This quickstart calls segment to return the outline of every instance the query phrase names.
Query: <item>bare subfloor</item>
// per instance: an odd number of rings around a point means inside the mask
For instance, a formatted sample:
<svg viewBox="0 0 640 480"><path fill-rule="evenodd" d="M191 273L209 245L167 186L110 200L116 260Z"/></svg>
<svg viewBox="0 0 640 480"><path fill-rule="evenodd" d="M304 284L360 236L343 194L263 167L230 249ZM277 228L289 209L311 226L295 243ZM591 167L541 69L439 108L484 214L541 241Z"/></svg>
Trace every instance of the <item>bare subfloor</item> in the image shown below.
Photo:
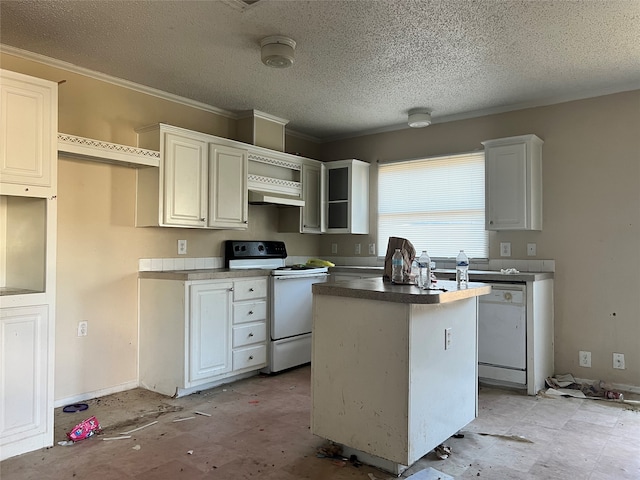
<svg viewBox="0 0 640 480"><path fill-rule="evenodd" d="M1 480L46 479L217 479L295 480L302 479L388 479L390 475L365 465L358 467L347 461L318 457L317 452L326 442L310 434L310 368L304 367L272 376L259 376L174 400L139 388L89 401L89 410L70 414L55 409L55 447L8 459L0 464ZM594 400L530 397L508 390L480 388L479 417L464 430L464 438L451 438L446 443L453 451L447 460L439 460L432 451L409 469L403 478L430 466L455 478L514 479L591 479L605 480L640 479L640 412L625 405ZM57 445L74 425L93 414L103 426L103 433L68 446ZM130 439L103 441L155 421L157 423L132 433ZM211 417L199 415L196 411L208 413Z"/></svg>

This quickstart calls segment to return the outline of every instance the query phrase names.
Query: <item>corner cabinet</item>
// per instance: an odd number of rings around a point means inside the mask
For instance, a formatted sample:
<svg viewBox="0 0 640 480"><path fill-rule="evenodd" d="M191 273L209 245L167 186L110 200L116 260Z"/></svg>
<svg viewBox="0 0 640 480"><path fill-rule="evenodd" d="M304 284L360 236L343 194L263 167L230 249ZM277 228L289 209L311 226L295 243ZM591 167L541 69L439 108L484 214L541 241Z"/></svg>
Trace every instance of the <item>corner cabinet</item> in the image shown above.
<svg viewBox="0 0 640 480"><path fill-rule="evenodd" d="M531 134L482 142L485 148L485 194L486 198L485 221L487 230L542 230L542 149L543 141L535 135Z"/></svg>
<svg viewBox="0 0 640 480"><path fill-rule="evenodd" d="M140 331L140 386L165 395L178 397L254 374L266 365L267 313L267 278L255 278L185 281L155 278L139 279Z"/></svg>
<svg viewBox="0 0 640 480"><path fill-rule="evenodd" d="M56 83L0 69L0 372L0 460L53 445L54 431L54 360L55 334L57 191L57 149L58 87Z"/></svg>
<svg viewBox="0 0 640 480"><path fill-rule="evenodd" d="M248 225L247 178L247 150L211 143L211 136L168 125L160 124L138 130L138 145L143 148L160 150L160 168L142 168L137 171L137 191L136 226L158 226L204 228L246 229Z"/></svg>
<svg viewBox="0 0 640 480"><path fill-rule="evenodd" d="M330 162L326 162L327 176L326 196L327 200L327 233L369 234L369 163L352 159Z"/></svg>

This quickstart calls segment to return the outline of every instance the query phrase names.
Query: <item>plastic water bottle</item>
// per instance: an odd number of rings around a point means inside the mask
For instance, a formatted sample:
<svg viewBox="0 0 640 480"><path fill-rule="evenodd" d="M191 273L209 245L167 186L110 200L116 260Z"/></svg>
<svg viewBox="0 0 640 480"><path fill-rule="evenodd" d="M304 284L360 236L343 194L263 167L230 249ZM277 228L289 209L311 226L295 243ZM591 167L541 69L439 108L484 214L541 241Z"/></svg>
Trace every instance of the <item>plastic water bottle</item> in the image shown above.
<svg viewBox="0 0 640 480"><path fill-rule="evenodd" d="M456 281L458 286L467 286L469 281L468 274L469 260L467 256L464 252L464 250L460 250L460 251L456 258Z"/></svg>
<svg viewBox="0 0 640 480"><path fill-rule="evenodd" d="M392 277L391 279L393 283L403 283L403 268L404 260L400 249L396 249L392 257Z"/></svg>
<svg viewBox="0 0 640 480"><path fill-rule="evenodd" d="M419 275L418 284L419 288L428 289L430 286L431 281L430 277L431 269L431 262L426 250L423 250L418 260Z"/></svg>

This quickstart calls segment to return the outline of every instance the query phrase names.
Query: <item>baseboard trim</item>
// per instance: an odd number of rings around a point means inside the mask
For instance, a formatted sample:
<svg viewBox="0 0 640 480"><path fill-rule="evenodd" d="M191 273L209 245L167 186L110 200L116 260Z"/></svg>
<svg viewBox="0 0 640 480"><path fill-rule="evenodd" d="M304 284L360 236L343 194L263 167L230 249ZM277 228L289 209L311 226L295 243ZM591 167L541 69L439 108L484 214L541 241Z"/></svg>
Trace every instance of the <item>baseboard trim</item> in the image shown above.
<svg viewBox="0 0 640 480"><path fill-rule="evenodd" d="M54 401L54 408L57 408L104 396L133 389L138 387L138 381L130 381L122 384L107 388L84 393L60 399Z"/></svg>

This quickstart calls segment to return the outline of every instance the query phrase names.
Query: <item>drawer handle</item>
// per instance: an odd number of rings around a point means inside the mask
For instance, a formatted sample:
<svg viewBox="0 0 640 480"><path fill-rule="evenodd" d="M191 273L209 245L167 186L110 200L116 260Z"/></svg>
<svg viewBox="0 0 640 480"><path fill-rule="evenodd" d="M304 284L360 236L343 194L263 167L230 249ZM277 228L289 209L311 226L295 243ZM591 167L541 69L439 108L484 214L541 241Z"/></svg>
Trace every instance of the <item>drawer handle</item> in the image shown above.
<svg viewBox="0 0 640 480"><path fill-rule="evenodd" d="M248 336L251 337L255 336L254 335L251 331Z"/></svg>
<svg viewBox="0 0 640 480"><path fill-rule="evenodd" d="M252 354L250 357L249 355L249 360L253 360L254 358Z"/></svg>

